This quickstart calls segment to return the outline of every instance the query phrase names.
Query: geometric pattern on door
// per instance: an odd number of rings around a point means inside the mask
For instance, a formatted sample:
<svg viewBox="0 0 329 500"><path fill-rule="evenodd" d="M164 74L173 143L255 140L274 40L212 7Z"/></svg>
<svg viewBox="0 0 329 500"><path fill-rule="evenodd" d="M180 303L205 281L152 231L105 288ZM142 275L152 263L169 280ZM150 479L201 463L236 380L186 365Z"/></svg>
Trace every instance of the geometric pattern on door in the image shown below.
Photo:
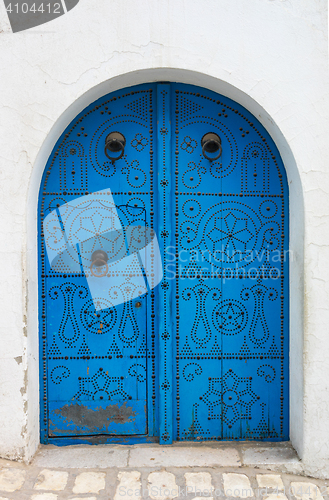
<svg viewBox="0 0 329 500"><path fill-rule="evenodd" d="M61 444L81 442L133 442L194 440L198 441L244 439L281 441L289 439L288 390L289 316L289 200L285 170L276 146L262 125L245 108L225 97L205 89L183 84L149 84L121 90L100 98L80 113L61 135L48 160L40 190L38 220L39 235L41 428L42 442ZM106 189L110 191L122 227L145 226L155 231L159 242L164 275L160 285L120 305L102 304L96 311L83 268L73 271L59 260L54 271L50 264L46 249L49 232L44 226L46 216L77 199ZM105 136L114 131L122 133L126 140L123 157L113 163L104 155ZM202 154L201 139L207 132L215 132L221 139L222 155L211 162Z"/></svg>

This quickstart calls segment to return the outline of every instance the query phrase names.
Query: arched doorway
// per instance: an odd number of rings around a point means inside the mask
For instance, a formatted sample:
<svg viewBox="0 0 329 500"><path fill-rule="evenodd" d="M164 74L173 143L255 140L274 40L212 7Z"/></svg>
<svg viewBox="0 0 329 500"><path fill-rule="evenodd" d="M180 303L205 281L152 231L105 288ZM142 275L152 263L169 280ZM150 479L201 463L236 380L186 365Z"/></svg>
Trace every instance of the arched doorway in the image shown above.
<svg viewBox="0 0 329 500"><path fill-rule="evenodd" d="M149 84L114 92L96 101L76 117L63 133L49 158L41 186L39 208L39 242L41 357L41 419L42 441L60 443L89 441L120 442L191 440L251 439L262 440L288 440L288 342L289 336L288 245L288 191L284 167L275 145L262 125L245 109L233 101L211 91L183 84ZM117 132L117 148L109 146L112 132Z"/></svg>

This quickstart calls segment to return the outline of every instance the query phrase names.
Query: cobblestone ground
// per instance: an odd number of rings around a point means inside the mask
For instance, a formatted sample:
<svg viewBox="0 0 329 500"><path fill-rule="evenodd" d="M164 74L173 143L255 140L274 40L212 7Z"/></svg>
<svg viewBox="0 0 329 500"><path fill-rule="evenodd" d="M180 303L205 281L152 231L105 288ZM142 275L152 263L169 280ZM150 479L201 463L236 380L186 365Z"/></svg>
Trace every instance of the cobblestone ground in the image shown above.
<svg viewBox="0 0 329 500"><path fill-rule="evenodd" d="M63 454L61 465L61 452L56 450L56 457L39 456L28 466L15 462L0 460L0 500L108 500L138 500L143 499L158 500L175 499L200 500L226 498L265 500L329 500L329 481L310 478L300 475L274 472L258 467L246 467L242 465L233 467L218 466L204 467L199 466L183 467L158 466L154 467L120 467L120 457L114 459L118 465L113 464L113 457L108 452L101 458L92 458L94 467L86 466L87 462L83 457L88 451L84 450L76 461L81 466L75 468L74 457ZM68 459L72 461L67 469L65 466ZM162 462L166 460L166 453L164 449ZM150 455L149 460L160 461ZM42 465L52 463L52 468ZM146 461L141 457L141 464ZM110 465L106 467L107 459Z"/></svg>

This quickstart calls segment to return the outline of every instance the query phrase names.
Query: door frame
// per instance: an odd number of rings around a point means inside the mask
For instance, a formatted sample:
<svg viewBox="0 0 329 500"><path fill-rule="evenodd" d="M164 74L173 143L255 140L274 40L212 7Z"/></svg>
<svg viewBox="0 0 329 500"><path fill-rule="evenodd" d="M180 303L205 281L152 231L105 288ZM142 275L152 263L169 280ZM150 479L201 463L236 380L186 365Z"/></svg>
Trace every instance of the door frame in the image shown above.
<svg viewBox="0 0 329 500"><path fill-rule="evenodd" d="M200 86L229 97L243 106L250 112L255 115L273 139L277 146L286 169L289 188L289 195L290 221L290 288L294 293L290 293L290 349L295 353L290 358L290 431L291 441L298 451L302 450L303 440L303 275L304 212L302 187L296 162L285 137L269 114L252 98L226 82L217 79L213 77L195 72L176 69L160 69L128 73L105 82L91 89L73 103L58 119L49 132L37 156L32 173L27 204L27 234L27 269L28 287L27 342L29 381L27 391L29 406L27 427L32 437L27 455L32 455L39 441L38 410L39 405L38 390L38 323L37 234L36 220L38 195L44 169L48 158L61 133L77 114L98 98L116 90L143 83L167 81L185 83Z"/></svg>

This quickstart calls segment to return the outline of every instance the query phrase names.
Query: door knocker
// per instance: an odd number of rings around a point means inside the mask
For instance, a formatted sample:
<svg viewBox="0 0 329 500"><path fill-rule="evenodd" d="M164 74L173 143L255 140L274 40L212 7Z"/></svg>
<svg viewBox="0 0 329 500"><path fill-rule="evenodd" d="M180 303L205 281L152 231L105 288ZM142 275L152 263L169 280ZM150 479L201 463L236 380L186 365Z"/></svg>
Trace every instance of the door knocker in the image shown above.
<svg viewBox="0 0 329 500"><path fill-rule="evenodd" d="M220 138L216 133L211 133L209 132L204 135L201 140L202 152L204 157L210 161L214 161L221 157L222 151L221 139ZM215 154L215 156L208 156L208 154Z"/></svg>
<svg viewBox="0 0 329 500"><path fill-rule="evenodd" d="M108 271L108 265L107 263L109 259L107 253L103 250L98 250L94 251L91 258L92 262L90 268L91 274L96 277L105 277ZM97 269L104 267L105 265L105 271L103 271L99 274L94 272L93 267Z"/></svg>
<svg viewBox="0 0 329 500"><path fill-rule="evenodd" d="M119 132L110 132L112 133L108 134L105 140L105 149L104 151L106 156L113 162L114 162L119 159L123 156L126 143L126 139L125 139L124 135ZM117 156L110 156L109 151L112 153L119 153L119 155Z"/></svg>

